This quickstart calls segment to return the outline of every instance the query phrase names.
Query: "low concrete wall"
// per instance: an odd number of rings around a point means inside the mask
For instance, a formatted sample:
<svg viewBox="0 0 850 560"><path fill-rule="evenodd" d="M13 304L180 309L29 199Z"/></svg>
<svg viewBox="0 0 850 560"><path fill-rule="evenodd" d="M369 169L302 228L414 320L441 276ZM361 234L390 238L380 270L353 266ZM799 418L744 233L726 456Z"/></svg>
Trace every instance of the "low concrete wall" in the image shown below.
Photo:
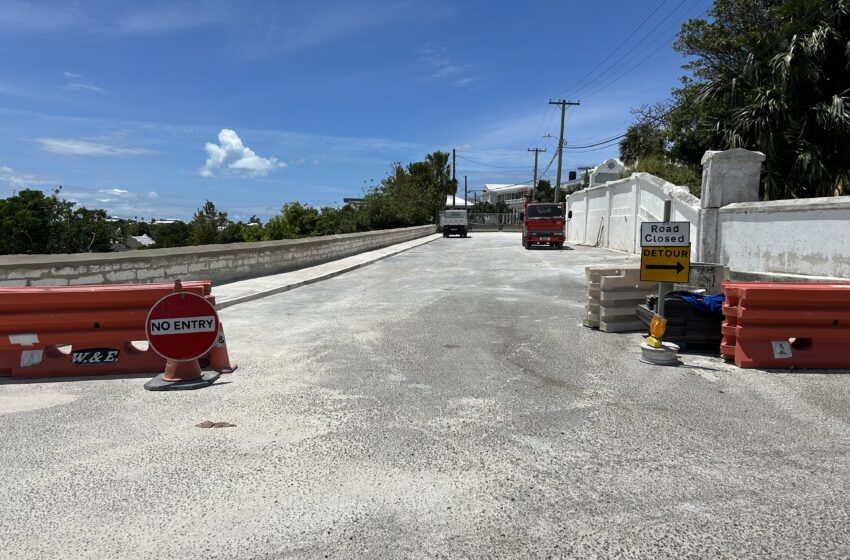
<svg viewBox="0 0 850 560"><path fill-rule="evenodd" d="M23 286L128 283L145 283L169 281L179 278L189 280L209 279L214 285L302 268L407 241L435 233L435 225L425 226L291 240L197 246L116 253L98 253L50 255L13 255L0 257L0 286L10 287Z"/></svg>
<svg viewBox="0 0 850 560"><path fill-rule="evenodd" d="M718 242L720 261L737 273L734 277L741 278L740 273L757 273L763 277L786 278L797 281L801 280L786 275L795 275L850 279L850 197L844 196L762 202L747 202L730 204L719 209L718 221Z"/></svg>

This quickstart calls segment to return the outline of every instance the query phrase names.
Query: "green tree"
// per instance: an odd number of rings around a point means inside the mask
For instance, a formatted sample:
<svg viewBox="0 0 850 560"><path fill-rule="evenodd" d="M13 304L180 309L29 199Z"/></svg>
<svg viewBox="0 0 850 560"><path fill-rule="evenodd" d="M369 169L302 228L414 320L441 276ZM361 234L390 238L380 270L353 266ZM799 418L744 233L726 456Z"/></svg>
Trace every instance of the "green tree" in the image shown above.
<svg viewBox="0 0 850 560"><path fill-rule="evenodd" d="M24 189L17 194L4 199L0 199L0 254L35 254L48 253L52 235L54 231L53 227L57 220L59 201L57 197L58 189L49 196L38 190Z"/></svg>
<svg viewBox="0 0 850 560"><path fill-rule="evenodd" d="M322 208L316 226L315 231L316 235L327 235L351 233L359 231L362 226L362 213L352 206L347 204L339 208L329 207Z"/></svg>
<svg viewBox="0 0 850 560"><path fill-rule="evenodd" d="M684 67L692 73L674 94L675 108L671 115L673 152L694 161L702 149L725 149L740 147L763 152L766 156L762 181L763 196L768 199L825 196L847 191L850 180L850 74L850 48L850 6L846 0L716 0L709 13L711 20L692 20L683 26L675 48L693 59Z"/></svg>
<svg viewBox="0 0 850 560"><path fill-rule="evenodd" d="M266 225L266 238L271 240L290 239L309 236L314 233L319 217L319 212L311 206L297 202L283 204L280 214L273 216Z"/></svg>
<svg viewBox="0 0 850 560"><path fill-rule="evenodd" d="M57 225L62 234L55 237L59 241L58 252L70 253L87 252L109 252L120 238L120 228L117 223L107 221L108 216L105 211L100 209L92 210L84 208L71 208L69 204L65 203L61 205L63 221Z"/></svg>
<svg viewBox="0 0 850 560"><path fill-rule="evenodd" d="M242 237L245 242L256 242L264 240L264 229L261 222L248 221L250 223L242 225Z"/></svg>
<svg viewBox="0 0 850 560"><path fill-rule="evenodd" d="M110 251L120 236L120 224L107 221L106 211L75 207L75 203L58 198L62 188L54 190L50 196L38 190L25 189L14 195L0 201L0 254L33 254L99 252Z"/></svg>
<svg viewBox="0 0 850 560"><path fill-rule="evenodd" d="M218 232L217 243L227 244L241 242L245 241L245 225L240 222L238 223L230 223Z"/></svg>
<svg viewBox="0 0 850 560"><path fill-rule="evenodd" d="M666 131L660 122L646 119L630 125L619 145L621 159L625 165L634 165L643 158L666 156Z"/></svg>
<svg viewBox="0 0 850 560"><path fill-rule="evenodd" d="M151 224L149 235L155 240L157 248L166 248L186 246L192 244L192 239L193 227L189 224L182 222L175 222L171 223Z"/></svg>
<svg viewBox="0 0 850 560"><path fill-rule="evenodd" d="M217 242L219 238L219 230L225 228L229 222L226 212L218 211L212 201L206 200L203 206L196 211L190 224L191 229L190 242L193 245L199 245L212 244Z"/></svg>
<svg viewBox="0 0 850 560"><path fill-rule="evenodd" d="M537 188L535 190L535 200L539 202L552 202L554 199L554 189L550 181L545 179L540 179L537 184Z"/></svg>

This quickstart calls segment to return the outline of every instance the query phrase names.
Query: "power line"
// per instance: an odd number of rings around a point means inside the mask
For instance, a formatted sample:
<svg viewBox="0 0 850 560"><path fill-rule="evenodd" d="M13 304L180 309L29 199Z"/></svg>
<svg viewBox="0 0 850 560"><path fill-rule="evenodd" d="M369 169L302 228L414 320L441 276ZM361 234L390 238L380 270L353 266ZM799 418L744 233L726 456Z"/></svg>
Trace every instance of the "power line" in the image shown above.
<svg viewBox="0 0 850 560"><path fill-rule="evenodd" d="M641 29L660 8L665 4L667 0L662 0L649 15L635 27L633 31L598 64L583 76L571 87L575 88L602 66L606 62L624 45ZM558 93L557 95L565 94L570 88L568 88Z"/></svg>
<svg viewBox="0 0 850 560"><path fill-rule="evenodd" d="M457 158L461 159L480 165L487 167L498 169L508 169L512 170L527 169L527 166L498 166L482 162L469 158L465 157L461 155L457 155Z"/></svg>
<svg viewBox="0 0 850 560"><path fill-rule="evenodd" d="M623 78L636 70L659 51L663 48L672 46L675 42L678 36L678 32L670 39L662 43L650 52L638 62L631 64L622 72L612 79L599 85L590 91L584 94L583 99L587 99L609 87ZM698 0L693 5L697 5L700 0Z"/></svg>
<svg viewBox="0 0 850 560"><path fill-rule="evenodd" d="M655 26L646 33L634 44L630 50L624 53L618 58L610 64L606 66L602 72L598 74L584 84L572 89L570 95L574 97L579 97L581 92L586 90L595 83L597 83L610 73L616 71L621 64L634 57L639 51L643 52L645 47L641 46L649 39L656 36L655 32L670 19L675 16L683 6L685 6L688 0L681 0L665 17L661 18ZM696 0L684 13L685 13L702 0Z"/></svg>
<svg viewBox="0 0 850 560"><path fill-rule="evenodd" d="M568 150L575 150L589 148L598 146L616 141L623 138L627 135L625 133L602 141L591 144L586 145L572 146L568 145L563 149Z"/></svg>

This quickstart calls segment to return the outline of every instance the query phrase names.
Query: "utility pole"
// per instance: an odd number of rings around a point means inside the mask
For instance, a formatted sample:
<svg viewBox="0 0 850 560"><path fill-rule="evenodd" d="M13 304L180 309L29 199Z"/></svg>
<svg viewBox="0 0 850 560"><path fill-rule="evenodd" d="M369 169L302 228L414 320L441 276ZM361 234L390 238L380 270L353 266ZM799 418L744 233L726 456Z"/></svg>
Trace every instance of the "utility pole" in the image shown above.
<svg viewBox="0 0 850 560"><path fill-rule="evenodd" d="M561 109L560 130L558 149L558 158L557 175L554 194L554 202L557 203L559 198L560 185L561 179L562 165L564 142L564 131L565 111L567 106L577 106L581 103L577 101L558 100L556 101L550 100L549 105L559 105Z"/></svg>
<svg viewBox="0 0 850 560"><path fill-rule="evenodd" d="M468 200L467 181L467 177L465 174L464 179L464 194L465 208L467 208L468 204Z"/></svg>
<svg viewBox="0 0 850 560"><path fill-rule="evenodd" d="M588 185L589 187L589 171L593 169L595 169L595 167L591 167L585 166L583 167L579 167L578 170L583 172L584 177L588 180Z"/></svg>
<svg viewBox="0 0 850 560"><path fill-rule="evenodd" d="M536 148L528 148L527 150L530 152L534 152L534 165L533 180L532 197L532 201L535 201L537 184L538 180L537 176L538 166L538 156L540 152L546 152L546 149Z"/></svg>
<svg viewBox="0 0 850 560"><path fill-rule="evenodd" d="M456 194L456 150L454 147L452 150L452 186L453 190L452 199L452 207L455 208L456 202L455 198Z"/></svg>

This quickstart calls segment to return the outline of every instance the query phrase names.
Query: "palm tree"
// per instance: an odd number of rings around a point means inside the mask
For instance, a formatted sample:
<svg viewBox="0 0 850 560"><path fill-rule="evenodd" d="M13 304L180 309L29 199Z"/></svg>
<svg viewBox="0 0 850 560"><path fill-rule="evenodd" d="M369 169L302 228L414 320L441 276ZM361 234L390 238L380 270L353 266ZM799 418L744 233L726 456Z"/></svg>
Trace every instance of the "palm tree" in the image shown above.
<svg viewBox="0 0 850 560"><path fill-rule="evenodd" d="M779 36L779 40L768 43L762 49L749 53L741 67L721 65L719 71L698 86L698 100L712 107L720 107L724 117L715 122L716 132L727 148L741 147L761 151L767 156L762 180L764 199L828 196L846 192L850 183L850 48L850 6L846 0L790 0L777 8L783 28L768 35Z"/></svg>

